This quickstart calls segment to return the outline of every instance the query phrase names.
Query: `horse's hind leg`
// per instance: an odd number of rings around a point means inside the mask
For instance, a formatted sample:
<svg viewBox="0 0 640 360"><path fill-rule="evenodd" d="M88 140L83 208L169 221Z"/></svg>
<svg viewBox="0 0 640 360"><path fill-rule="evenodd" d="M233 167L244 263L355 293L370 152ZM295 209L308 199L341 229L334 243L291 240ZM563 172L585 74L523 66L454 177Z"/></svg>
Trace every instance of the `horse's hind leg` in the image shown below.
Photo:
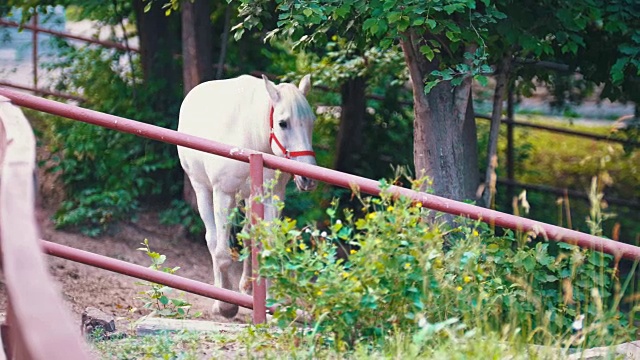
<svg viewBox="0 0 640 360"><path fill-rule="evenodd" d="M210 250L215 248L216 244L216 227L213 210L212 192L211 187L197 183L192 182L197 201L197 205L200 216L204 223L206 232L205 234L205 238L207 245Z"/></svg>
<svg viewBox="0 0 640 360"><path fill-rule="evenodd" d="M216 227L216 236L217 240L214 247L209 247L213 260L214 280L216 286L235 291L239 291L240 278L242 274L242 263L233 258L229 244L230 234L230 224L228 220L229 211L235 203L234 196L223 192L214 190L213 193L213 200L214 204L213 211ZM214 312L221 314L225 317L230 318L236 315L238 311L238 305L226 303L221 301L214 302Z"/></svg>
<svg viewBox="0 0 640 360"><path fill-rule="evenodd" d="M244 293L249 295L253 295L252 270L252 259L250 255L249 258L245 259L243 263L243 269L242 276L240 282L240 290ZM250 219L247 219L243 227L242 232L245 233L249 232L250 223ZM245 203L250 204L249 199L248 198ZM256 239L252 239L251 246L253 246L253 241ZM249 253L251 254L252 249L248 249ZM245 243L245 248L248 244Z"/></svg>

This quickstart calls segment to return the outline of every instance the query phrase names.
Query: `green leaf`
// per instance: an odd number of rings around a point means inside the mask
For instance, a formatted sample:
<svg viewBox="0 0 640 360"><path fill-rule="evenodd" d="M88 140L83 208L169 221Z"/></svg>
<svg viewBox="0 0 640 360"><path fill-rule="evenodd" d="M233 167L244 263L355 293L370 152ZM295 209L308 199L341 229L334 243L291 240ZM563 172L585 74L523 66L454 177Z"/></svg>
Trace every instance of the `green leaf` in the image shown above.
<svg viewBox="0 0 640 360"><path fill-rule="evenodd" d="M425 56L428 61L432 61L434 59L435 55L434 51L429 46L425 45L424 45L420 47L420 52Z"/></svg>
<svg viewBox="0 0 640 360"><path fill-rule="evenodd" d="M363 30L366 30L364 31L371 29L378 21L379 20L372 18L368 18L370 19L365 20L363 24Z"/></svg>
<svg viewBox="0 0 640 360"><path fill-rule="evenodd" d="M617 85L621 84L625 78L624 71L629 62L629 58L627 57L622 57L624 58L619 58L616 62L611 68L610 73L613 83Z"/></svg>
<svg viewBox="0 0 640 360"><path fill-rule="evenodd" d="M387 17L390 24L392 24L396 22L402 17L402 13L400 12L390 12Z"/></svg>
<svg viewBox="0 0 640 360"><path fill-rule="evenodd" d="M455 12L464 5L458 3L454 3L454 4L445 5L444 8L445 12L449 15L450 15Z"/></svg>
<svg viewBox="0 0 640 360"><path fill-rule="evenodd" d="M488 77L483 75L478 75L480 76L476 76L476 79L482 87L484 87L488 86Z"/></svg>
<svg viewBox="0 0 640 360"><path fill-rule="evenodd" d="M535 268L536 263L535 259L531 256L528 256L524 258L521 263L525 270L525 271L530 272Z"/></svg>
<svg viewBox="0 0 640 360"><path fill-rule="evenodd" d="M166 305L169 303L169 299L165 296L163 295L158 299L161 304Z"/></svg>
<svg viewBox="0 0 640 360"><path fill-rule="evenodd" d="M172 304L176 306L176 307L180 307L189 306L190 304L181 299L171 299Z"/></svg>

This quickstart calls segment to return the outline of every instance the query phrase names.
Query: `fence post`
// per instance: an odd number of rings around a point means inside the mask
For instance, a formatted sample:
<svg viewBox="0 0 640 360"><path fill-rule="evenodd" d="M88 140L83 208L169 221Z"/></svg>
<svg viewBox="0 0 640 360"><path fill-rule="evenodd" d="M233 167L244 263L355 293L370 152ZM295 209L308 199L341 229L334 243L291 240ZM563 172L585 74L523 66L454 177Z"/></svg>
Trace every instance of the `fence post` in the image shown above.
<svg viewBox="0 0 640 360"><path fill-rule="evenodd" d="M251 244L251 253L252 273L251 275L253 283L253 313L252 315L254 324L266 323L266 284L265 279L258 278L259 270L258 258L261 248L260 243L258 239L252 239ZM251 224L255 225L264 218L264 205L261 198L263 194L263 173L264 167L262 154L251 154L249 157L250 163L251 185Z"/></svg>
<svg viewBox="0 0 640 360"><path fill-rule="evenodd" d="M507 153L506 155L507 159L506 163L507 177L510 183L507 187L507 197L509 203L514 195L514 188L512 184L515 179L514 162L514 96L513 85L508 88L507 103Z"/></svg>
<svg viewBox="0 0 640 360"><path fill-rule="evenodd" d="M38 15L36 11L32 18L32 23L33 27L32 34L32 53L33 75L33 80L34 94L39 96L38 87L38 29Z"/></svg>

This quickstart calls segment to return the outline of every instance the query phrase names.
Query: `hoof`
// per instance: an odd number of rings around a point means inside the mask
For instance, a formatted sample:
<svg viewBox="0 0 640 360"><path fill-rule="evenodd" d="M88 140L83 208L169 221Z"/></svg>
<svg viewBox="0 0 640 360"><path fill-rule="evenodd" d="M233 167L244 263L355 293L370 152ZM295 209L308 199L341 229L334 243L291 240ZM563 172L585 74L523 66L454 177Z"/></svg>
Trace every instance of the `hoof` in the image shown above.
<svg viewBox="0 0 640 360"><path fill-rule="evenodd" d="M239 307L238 305L231 304L220 301L216 301L216 302L213 306L213 312L226 318L233 318L238 313Z"/></svg>

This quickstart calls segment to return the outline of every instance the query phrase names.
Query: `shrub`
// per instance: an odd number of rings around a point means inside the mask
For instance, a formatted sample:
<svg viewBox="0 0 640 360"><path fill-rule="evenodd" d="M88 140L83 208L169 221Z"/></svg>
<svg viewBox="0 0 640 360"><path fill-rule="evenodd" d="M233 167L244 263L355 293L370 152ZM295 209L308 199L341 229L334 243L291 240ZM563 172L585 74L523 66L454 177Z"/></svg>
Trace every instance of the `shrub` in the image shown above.
<svg viewBox="0 0 640 360"><path fill-rule="evenodd" d="M573 322L584 314L584 338L577 345L604 344L629 335L634 328L619 310L618 305L627 285L620 285L610 256L568 245L534 241L529 235L507 231L504 236L497 236L484 224L459 218L457 227L448 229L438 223L424 220L434 216L420 204L385 193L380 197L361 198L363 217L356 217L350 208L338 214L336 202L326 211L332 222L326 233L312 226L298 228L296 221L286 218L258 225L240 237L264 239L260 273L271 280L269 305L277 306L275 317L280 327L287 328L295 321L304 321L309 327L313 344L330 345L340 350L353 349L356 344L372 342L379 345L394 334L415 334L414 340L427 337L423 333L441 323L440 328L455 324L455 331L506 332L526 341L548 344L570 337ZM338 241L348 244L350 255L348 261L340 258Z"/></svg>
<svg viewBox="0 0 640 360"><path fill-rule="evenodd" d="M42 131L42 139L51 155L49 171L60 171L67 198L53 218L57 226L75 226L88 235L97 236L113 221L128 217L137 209L139 200L143 197L176 195L182 184L175 147L170 145L80 122L63 119L47 115L37 115L47 122ZM80 94L87 100L81 106L99 111L142 121L152 122L159 126L175 128L177 105L165 104L166 112L154 111L154 88L152 84L143 84L132 74L141 72L136 58L132 65L125 65L125 53L104 49L76 48L64 42L59 42L60 56L49 67L60 72L56 88L61 91Z"/></svg>

